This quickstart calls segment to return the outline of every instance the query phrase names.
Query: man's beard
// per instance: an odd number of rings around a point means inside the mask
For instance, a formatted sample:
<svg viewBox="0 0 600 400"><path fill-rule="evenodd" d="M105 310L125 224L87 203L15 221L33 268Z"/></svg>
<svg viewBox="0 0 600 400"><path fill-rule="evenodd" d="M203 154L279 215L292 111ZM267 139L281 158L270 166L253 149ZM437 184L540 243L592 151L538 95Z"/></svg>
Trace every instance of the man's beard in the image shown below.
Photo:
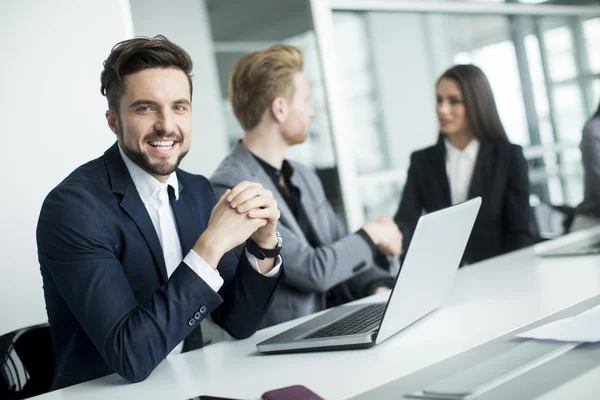
<svg viewBox="0 0 600 400"><path fill-rule="evenodd" d="M157 176L167 176L174 172L179 166L182 160L187 154L189 150L187 150L179 155L175 163L171 164L167 161L160 162L152 162L148 154L146 153L139 152L129 147L122 142L120 144L123 151L131 161L150 174ZM181 138L166 138L162 137L153 140L176 140L181 144ZM147 142L146 138L143 142Z"/></svg>
<svg viewBox="0 0 600 400"><path fill-rule="evenodd" d="M308 127L306 124L302 124L302 127L297 131L290 135L286 135L285 139L288 145L292 146L295 145L304 143L307 140L308 136Z"/></svg>

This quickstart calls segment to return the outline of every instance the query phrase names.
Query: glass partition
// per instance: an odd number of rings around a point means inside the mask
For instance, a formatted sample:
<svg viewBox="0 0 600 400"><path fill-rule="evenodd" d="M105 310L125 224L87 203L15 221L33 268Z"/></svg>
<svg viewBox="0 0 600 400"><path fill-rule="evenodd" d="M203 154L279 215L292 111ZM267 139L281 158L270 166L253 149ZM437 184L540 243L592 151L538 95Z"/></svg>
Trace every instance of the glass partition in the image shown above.
<svg viewBox="0 0 600 400"><path fill-rule="evenodd" d="M600 9L589 0L493 0L410 2L410 9L402 10L404 1L316 0L257 0L241 3L235 0L207 0L229 137L231 146L241 137L241 130L230 109L228 98L228 78L233 64L242 54L280 42L298 45L306 54L306 74L311 84L316 115L310 128L307 142L292 149L288 156L315 168L335 209L351 230L356 229L364 220L393 215L398 205L412 151L434 144L438 135L435 111L435 83L440 74L455 63L474 63L480 66L490 79L502 121L512 142L522 145L529 163L532 196L543 203L577 205L582 197L582 169L578 147L583 124L596 108L600 99Z"/></svg>
<svg viewBox="0 0 600 400"><path fill-rule="evenodd" d="M447 14L368 11L334 11L332 18L340 80L343 84L343 105L350 130L344 133L356 145L352 147L360 190L359 195L365 219L372 219L382 216L392 216L398 207L411 153L416 150L434 144L437 138L437 120L435 114L435 81L444 70L457 63L473 63L482 68L490 81L503 124L511 141L524 146L524 153L529 162L532 195L544 203L576 206L581 201L583 193L581 158L578 148L583 125L598 103L600 36L600 18L548 16Z"/></svg>

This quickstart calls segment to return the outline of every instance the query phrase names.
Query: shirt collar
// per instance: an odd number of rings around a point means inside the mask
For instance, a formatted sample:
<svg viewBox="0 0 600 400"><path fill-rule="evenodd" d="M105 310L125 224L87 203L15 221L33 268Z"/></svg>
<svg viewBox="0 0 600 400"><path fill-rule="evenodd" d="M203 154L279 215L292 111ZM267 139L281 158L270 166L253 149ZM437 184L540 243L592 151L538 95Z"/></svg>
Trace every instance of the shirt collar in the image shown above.
<svg viewBox="0 0 600 400"><path fill-rule="evenodd" d="M452 145L447 138L444 141L447 157L454 158L460 156L465 156L471 160L475 160L478 153L480 147L480 143L477 139L473 138L465 148L461 150Z"/></svg>
<svg viewBox="0 0 600 400"><path fill-rule="evenodd" d="M151 197L154 191L158 188L166 188L170 186L173 188L175 199L179 200L179 185L176 172L171 173L164 184L159 181L154 177L134 163L131 159L128 158L119 145L118 147L121 156L128 170L136 188L143 202L147 203Z"/></svg>
<svg viewBox="0 0 600 400"><path fill-rule="evenodd" d="M284 178L289 179L293 174L293 168L290 163L286 160L283 161L281 170L279 170L268 163L259 157L251 153L254 158L256 159L263 169L269 176L273 181L278 182L281 175L283 174Z"/></svg>

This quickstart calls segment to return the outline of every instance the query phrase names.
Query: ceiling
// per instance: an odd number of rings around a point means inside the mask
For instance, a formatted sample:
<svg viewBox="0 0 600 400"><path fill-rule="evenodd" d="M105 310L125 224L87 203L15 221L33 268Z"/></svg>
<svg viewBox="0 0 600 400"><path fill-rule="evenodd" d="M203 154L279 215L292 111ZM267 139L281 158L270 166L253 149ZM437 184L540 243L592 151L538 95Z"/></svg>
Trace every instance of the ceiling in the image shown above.
<svg viewBox="0 0 600 400"><path fill-rule="evenodd" d="M218 42L245 41L278 41L310 30L312 26L308 4L308 0L206 0L211 27L213 41Z"/></svg>

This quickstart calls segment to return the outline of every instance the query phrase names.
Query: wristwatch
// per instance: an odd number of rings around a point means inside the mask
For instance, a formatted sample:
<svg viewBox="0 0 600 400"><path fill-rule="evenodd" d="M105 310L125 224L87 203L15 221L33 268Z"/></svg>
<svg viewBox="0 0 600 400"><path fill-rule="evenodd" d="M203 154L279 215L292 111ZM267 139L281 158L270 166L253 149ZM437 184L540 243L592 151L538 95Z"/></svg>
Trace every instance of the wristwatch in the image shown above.
<svg viewBox="0 0 600 400"><path fill-rule="evenodd" d="M246 242L246 250L258 259L263 260L266 258L272 258L276 257L280 254L282 246L282 238L279 232L276 231L277 244L275 248L270 249L266 249L258 246L253 240L249 238Z"/></svg>

